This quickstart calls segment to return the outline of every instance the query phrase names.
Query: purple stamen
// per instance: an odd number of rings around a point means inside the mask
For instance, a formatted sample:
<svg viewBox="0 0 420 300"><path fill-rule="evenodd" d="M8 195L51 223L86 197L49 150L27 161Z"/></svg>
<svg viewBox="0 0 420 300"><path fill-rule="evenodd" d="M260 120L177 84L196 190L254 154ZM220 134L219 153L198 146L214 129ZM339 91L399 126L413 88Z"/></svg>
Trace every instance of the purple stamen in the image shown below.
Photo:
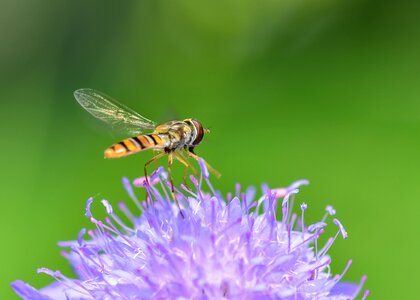
<svg viewBox="0 0 420 300"><path fill-rule="evenodd" d="M131 212L127 207L125 203L123 202L119 202L118 205L119 208L125 215L134 225L135 221L135 217L134 216Z"/></svg>
<svg viewBox="0 0 420 300"><path fill-rule="evenodd" d="M81 228L83 229L79 232L77 240L79 245L80 246L84 245L83 236L85 235L86 231L86 229L85 228Z"/></svg>
<svg viewBox="0 0 420 300"><path fill-rule="evenodd" d="M309 242L310 241L311 241L318 238L320 235L324 233L324 230L322 229L318 231L312 235L311 235L307 238L292 248L293 249L295 249Z"/></svg>
<svg viewBox="0 0 420 300"><path fill-rule="evenodd" d="M348 235L344 228L338 219L334 218L333 223L338 226L340 232L343 238L344 239L345 239L349 236Z"/></svg>
<svg viewBox="0 0 420 300"><path fill-rule="evenodd" d="M204 160L203 159L199 159L198 162L202 172L202 174L205 178L209 178L209 174L210 176L208 169Z"/></svg>
<svg viewBox="0 0 420 300"><path fill-rule="evenodd" d="M133 201L137 207L138 207L140 211L144 211L143 210L139 201L135 194L130 181L125 177L122 178L123 185L126 191L129 196Z"/></svg>
<svg viewBox="0 0 420 300"><path fill-rule="evenodd" d="M91 197L87 200L85 208L86 211L85 216L88 218L92 217L91 210L90 208L93 201L94 201L92 197Z"/></svg>
<svg viewBox="0 0 420 300"><path fill-rule="evenodd" d="M301 221L301 225L302 233L306 232L305 231L304 220L304 212L307 208L307 204L306 203L302 203L300 207L301 207L302 216ZM303 238L303 235L302 236Z"/></svg>
<svg viewBox="0 0 420 300"><path fill-rule="evenodd" d="M326 210L329 214L330 215L332 216L336 214L336 212L334 208L332 206L328 205L326 208Z"/></svg>
<svg viewBox="0 0 420 300"><path fill-rule="evenodd" d="M241 187L240 183L236 183L235 186L235 193L236 197L239 197L240 195Z"/></svg>
<svg viewBox="0 0 420 300"><path fill-rule="evenodd" d="M313 232L320 229L325 227L326 225L327 227L327 223L322 222L319 222L312 224L307 227L307 229L309 232Z"/></svg>
<svg viewBox="0 0 420 300"><path fill-rule="evenodd" d="M102 204L105 206L107 214L109 214L109 215L113 213L113 209L112 207L107 200L103 199L105 200L101 200Z"/></svg>
<svg viewBox="0 0 420 300"><path fill-rule="evenodd" d="M366 290L364 293L364 294L361 300L365 300L369 295L370 294L370 290Z"/></svg>
<svg viewBox="0 0 420 300"><path fill-rule="evenodd" d="M294 190L298 188L303 185L308 185L309 183L309 181L304 179L300 180L299 180L291 184L288 188L289 191Z"/></svg>

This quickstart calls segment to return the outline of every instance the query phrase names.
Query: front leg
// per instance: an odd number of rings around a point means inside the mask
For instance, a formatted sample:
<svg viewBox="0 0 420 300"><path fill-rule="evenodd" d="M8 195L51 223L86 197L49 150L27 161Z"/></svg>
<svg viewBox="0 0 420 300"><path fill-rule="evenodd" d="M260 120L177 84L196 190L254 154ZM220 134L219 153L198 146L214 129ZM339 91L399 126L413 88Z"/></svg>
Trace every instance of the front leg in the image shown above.
<svg viewBox="0 0 420 300"><path fill-rule="evenodd" d="M209 171L218 178L220 178L221 174L216 170L202 158L197 155L194 152L194 148L192 147L190 147L185 149L188 156L193 158L198 161L201 159L205 164Z"/></svg>
<svg viewBox="0 0 420 300"><path fill-rule="evenodd" d="M186 180L188 172L188 169L191 168L191 170L195 173L193 174L197 174L197 172L193 166L192 166L188 160L188 158L184 157L184 156L181 151L179 152L174 152L174 155L176 159L182 163L185 167L184 176L183 175L184 184L187 188L188 187L187 180Z"/></svg>

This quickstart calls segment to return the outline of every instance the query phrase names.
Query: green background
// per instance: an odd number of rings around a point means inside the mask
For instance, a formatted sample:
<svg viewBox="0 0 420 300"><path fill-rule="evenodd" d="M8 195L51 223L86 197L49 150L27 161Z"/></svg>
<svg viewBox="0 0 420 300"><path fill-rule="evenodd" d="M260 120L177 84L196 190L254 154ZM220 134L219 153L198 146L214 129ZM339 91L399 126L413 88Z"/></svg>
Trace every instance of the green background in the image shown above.
<svg viewBox="0 0 420 300"><path fill-rule="evenodd" d="M306 215L312 222L320 219L327 204L332 204L349 233L348 240L339 239L332 248L333 273L341 272L349 258L354 262L345 279L356 282L364 274L368 275L367 287L372 290L372 299L410 299L418 281L419 255L420 163L420 2L396 1L275 0L173 1L46 1L2 0L0 6L0 103L1 156L0 220L1 236L0 259L0 299L17 299L8 285L19 278L39 287L52 281L47 276L35 274L38 267L48 267L72 274L56 243L61 240L75 239L81 227L92 227L84 215L85 200L92 195L106 198L113 203L126 198L120 178L141 176L144 162L152 156L149 152L118 160L103 160L103 150L119 139L77 105L72 94L75 89L89 87L105 92L150 118L161 122L173 117L196 117L212 130L197 151L223 174L220 180L213 180L216 187L225 193L233 191L236 181L245 185L267 183L272 187L285 186L298 179L307 178L312 184L303 188L297 199L310 205ZM98 201L93 205L100 216L103 210ZM183 167L176 165L178 175Z"/></svg>

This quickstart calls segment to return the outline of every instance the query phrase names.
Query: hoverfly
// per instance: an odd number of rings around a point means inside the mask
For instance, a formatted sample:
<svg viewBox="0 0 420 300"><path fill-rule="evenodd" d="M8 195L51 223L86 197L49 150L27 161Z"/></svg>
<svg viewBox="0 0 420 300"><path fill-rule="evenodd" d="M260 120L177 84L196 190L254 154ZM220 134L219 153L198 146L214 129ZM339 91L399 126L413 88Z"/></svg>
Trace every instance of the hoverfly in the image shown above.
<svg viewBox="0 0 420 300"><path fill-rule="evenodd" d="M172 194L179 208L179 205L174 194L174 187L171 168L174 158L181 162L186 168L184 175L184 182L189 167L194 170L190 164L188 158L190 157L196 160L202 159L194 153L194 148L200 144L204 136L209 130L204 128L200 122L192 118L182 120L174 120L158 124L142 116L133 110L102 93L91 89L79 89L74 92L74 95L79 104L93 116L103 121L115 129L119 130L131 137L123 140L111 146L104 151L105 158L120 158L146 150L151 149L159 153L144 164L144 170L146 182L148 182L147 167L153 162L167 154L168 156L168 173L172 188L171 187ZM219 177L220 174L204 161L210 171ZM141 134L145 130L149 130L153 132L149 134ZM183 150L187 156L185 157Z"/></svg>

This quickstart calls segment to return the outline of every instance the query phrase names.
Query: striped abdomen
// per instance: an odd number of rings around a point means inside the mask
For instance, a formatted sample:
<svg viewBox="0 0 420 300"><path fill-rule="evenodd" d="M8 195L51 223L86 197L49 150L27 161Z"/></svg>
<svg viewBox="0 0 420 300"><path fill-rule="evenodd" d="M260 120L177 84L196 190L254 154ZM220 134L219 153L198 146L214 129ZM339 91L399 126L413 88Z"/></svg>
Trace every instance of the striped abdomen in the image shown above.
<svg viewBox="0 0 420 300"><path fill-rule="evenodd" d="M105 153L105 158L118 158L133 154L143 150L150 149L163 149L167 144L167 137L162 135L152 134L147 135L142 135L126 139L118 143L117 143L105 150L104 155Z"/></svg>

